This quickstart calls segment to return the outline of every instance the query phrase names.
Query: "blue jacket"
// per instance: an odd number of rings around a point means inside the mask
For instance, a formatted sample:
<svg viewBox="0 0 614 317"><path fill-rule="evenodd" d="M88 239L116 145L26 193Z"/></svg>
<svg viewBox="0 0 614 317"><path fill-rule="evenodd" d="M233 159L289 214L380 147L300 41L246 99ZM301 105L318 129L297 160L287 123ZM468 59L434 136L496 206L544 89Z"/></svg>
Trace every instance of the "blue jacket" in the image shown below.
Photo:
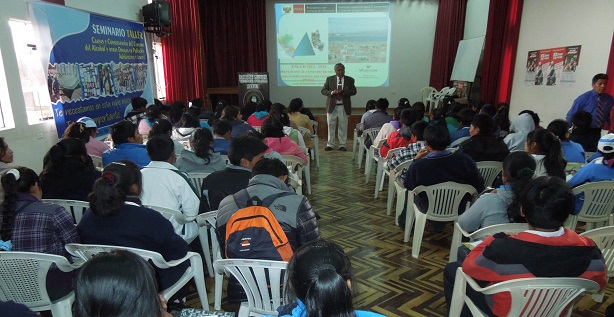
<svg viewBox="0 0 614 317"><path fill-rule="evenodd" d="M102 161L104 166L112 162L123 160L128 160L134 162L139 168L139 169L149 164L151 160L147 153L145 145L133 143L124 143L120 144L115 144L113 148L104 152L102 155Z"/></svg>
<svg viewBox="0 0 614 317"><path fill-rule="evenodd" d="M296 303L284 306L278 307L279 317L306 317L307 315L305 306L299 298ZM354 310L357 317L385 317L382 315L372 312L358 310ZM265 317L274 317L272 316L262 316Z"/></svg>

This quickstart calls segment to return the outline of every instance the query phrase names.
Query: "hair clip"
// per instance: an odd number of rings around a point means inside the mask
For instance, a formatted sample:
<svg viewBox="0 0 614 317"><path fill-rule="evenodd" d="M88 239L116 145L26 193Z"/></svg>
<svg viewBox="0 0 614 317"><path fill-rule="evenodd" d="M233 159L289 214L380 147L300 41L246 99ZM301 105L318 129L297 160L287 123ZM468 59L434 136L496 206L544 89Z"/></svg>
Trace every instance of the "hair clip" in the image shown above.
<svg viewBox="0 0 614 317"><path fill-rule="evenodd" d="M108 185L113 185L115 181L115 175L109 171L105 171L101 173L101 178L105 180Z"/></svg>
<svg viewBox="0 0 614 317"><path fill-rule="evenodd" d="M11 169L5 173L14 175L15 179L18 180L20 179L20 174L19 170L15 169Z"/></svg>

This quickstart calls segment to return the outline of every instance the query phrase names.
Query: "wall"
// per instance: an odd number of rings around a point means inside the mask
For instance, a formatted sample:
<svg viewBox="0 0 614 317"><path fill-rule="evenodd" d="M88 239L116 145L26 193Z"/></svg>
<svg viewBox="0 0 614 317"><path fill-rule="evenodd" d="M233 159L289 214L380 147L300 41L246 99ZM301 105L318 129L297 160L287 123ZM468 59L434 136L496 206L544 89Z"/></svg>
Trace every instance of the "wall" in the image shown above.
<svg viewBox="0 0 614 317"><path fill-rule="evenodd" d="M575 98L582 93L591 89L591 79L596 73L605 72L614 28L614 7L611 2L599 0L585 0L580 2L573 0L542 0L538 1L524 1L517 55L515 66L511 100L510 105L511 109L510 114L514 117L524 109L529 109L537 112L542 120L541 125L545 126L554 119L565 117ZM550 86L529 86L524 83L526 60L528 51L541 49L552 48L572 45L582 45L579 63L576 73L576 83L574 87Z"/></svg>
<svg viewBox="0 0 614 317"><path fill-rule="evenodd" d="M11 108L13 112L14 128L0 130L0 134L15 152L15 160L13 164L27 166L38 172L42 171L42 158L49 148L58 141L54 121L50 120L37 124L29 125L27 120L17 64L10 27L8 23L8 19L28 20L26 1L10 0L12 1L3 1L3 6L0 12L0 50L6 76ZM72 7L105 15L130 20L140 20L140 10L143 5L147 4L147 0L128 1L122 0L89 1L75 0L66 0L66 6Z"/></svg>

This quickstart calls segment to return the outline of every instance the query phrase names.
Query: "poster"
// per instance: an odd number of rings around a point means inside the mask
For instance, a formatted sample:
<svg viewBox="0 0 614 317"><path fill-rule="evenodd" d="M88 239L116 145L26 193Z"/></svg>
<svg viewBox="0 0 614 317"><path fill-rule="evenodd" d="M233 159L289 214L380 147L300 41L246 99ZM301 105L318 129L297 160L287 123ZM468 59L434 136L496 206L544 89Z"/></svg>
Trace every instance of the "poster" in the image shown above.
<svg viewBox="0 0 614 317"><path fill-rule="evenodd" d="M257 73L238 73L239 78L238 81L238 95L239 101L243 106L248 102L252 102L259 103L263 100L269 100L269 88L268 73L264 72L259 72Z"/></svg>
<svg viewBox="0 0 614 317"><path fill-rule="evenodd" d="M525 84L529 85L562 86L571 86L575 85L576 79L575 72L579 62L581 45L546 49L537 50L528 52L525 79Z"/></svg>
<svg viewBox="0 0 614 317"><path fill-rule="evenodd" d="M140 97L152 101L151 77L148 68L148 55L143 24L94 14L62 6L40 2L32 2L30 9L34 25L40 36L44 66L48 89L59 137L68 125L84 116L91 117L97 124L101 133L105 133L111 125L123 119L127 107L133 98Z"/></svg>

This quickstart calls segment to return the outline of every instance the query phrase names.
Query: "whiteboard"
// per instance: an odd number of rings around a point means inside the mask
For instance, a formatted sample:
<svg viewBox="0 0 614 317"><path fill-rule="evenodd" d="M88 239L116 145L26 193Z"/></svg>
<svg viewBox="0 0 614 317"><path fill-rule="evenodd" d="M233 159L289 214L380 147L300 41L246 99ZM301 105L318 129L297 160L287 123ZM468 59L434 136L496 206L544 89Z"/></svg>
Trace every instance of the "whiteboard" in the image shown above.
<svg viewBox="0 0 614 317"><path fill-rule="evenodd" d="M450 80L453 81L459 81L474 82L481 54L483 49L485 36L481 36L474 38L460 41L458 48L452 73Z"/></svg>

